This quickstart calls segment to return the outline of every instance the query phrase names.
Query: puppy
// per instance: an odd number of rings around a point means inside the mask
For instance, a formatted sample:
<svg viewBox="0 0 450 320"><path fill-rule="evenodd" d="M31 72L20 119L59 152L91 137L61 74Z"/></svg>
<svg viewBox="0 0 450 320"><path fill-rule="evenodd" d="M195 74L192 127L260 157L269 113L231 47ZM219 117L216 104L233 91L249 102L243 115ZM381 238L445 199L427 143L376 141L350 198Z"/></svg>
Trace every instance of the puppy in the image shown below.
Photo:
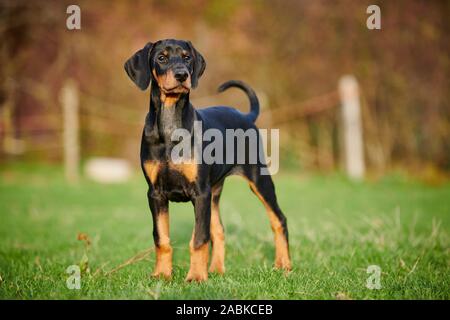
<svg viewBox="0 0 450 320"><path fill-rule="evenodd" d="M252 157L250 143L246 140L240 150L236 146L231 150L223 149L223 155L227 160L209 164L196 158L194 137L190 142L191 156L181 162L173 160L173 150L181 142L173 137L178 128L193 134L195 123L200 123L203 130L212 129L218 130L225 137L227 129L256 130L255 122L259 113L259 104L256 94L249 86L239 81L228 81L219 87L220 92L232 87L238 87L246 93L250 101L250 112L244 114L230 107L218 106L197 110L192 106L189 99L190 91L195 88L206 67L204 58L189 41L167 39L147 44L126 61L125 70L133 82L142 90L146 90L150 85L150 98L149 111L146 117L142 136L140 157L142 170L148 185L147 197L153 220L153 233L156 255L156 264L152 275L170 278L172 273L172 249L169 236L169 201L182 202L192 201L195 214L195 224L190 244L190 267L186 281L205 281L208 277L209 241L213 242L209 272L225 273L224 263L225 253L224 231L219 212L219 201L225 178L230 175L240 175L248 181L251 189L264 204L273 230L276 250L275 267L290 270L291 264L289 254L287 221L277 203L274 185L270 176L261 173L266 166L264 161L247 161ZM199 147L203 150L207 146L206 142L201 142ZM237 158L244 156L244 163Z"/></svg>

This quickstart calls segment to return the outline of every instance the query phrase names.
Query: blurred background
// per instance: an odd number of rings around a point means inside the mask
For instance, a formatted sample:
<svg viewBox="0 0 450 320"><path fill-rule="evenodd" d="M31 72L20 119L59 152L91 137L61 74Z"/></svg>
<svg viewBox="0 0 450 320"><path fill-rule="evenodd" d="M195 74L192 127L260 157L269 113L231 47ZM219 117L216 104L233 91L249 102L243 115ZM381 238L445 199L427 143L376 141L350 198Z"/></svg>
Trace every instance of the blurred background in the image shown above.
<svg viewBox="0 0 450 320"><path fill-rule="evenodd" d="M65 152L83 162L93 157L109 157L128 160L132 167L139 167L139 147L144 118L148 108L149 92L141 92L129 79L123 69L124 62L149 41L167 38L189 39L206 59L207 67L198 87L191 95L194 106L201 107L217 104L227 104L243 110L249 109L245 94L234 90L218 95L215 89L224 81L238 79L249 83L258 93L263 109L258 125L265 128L279 128L281 141L280 160L282 169L306 172L330 172L343 170L342 95L339 91L339 81L345 75L352 75L359 86L358 102L361 116L363 158L366 176L379 176L397 169L421 177L432 183L447 179L450 168L449 11L449 1L385 1L377 3L381 9L381 30L368 30L366 8L374 1L301 1L297 0L267 1L198 0L194 1L76 1L81 9L81 30L67 30L66 25L68 1L0 1L0 163L30 162L63 163ZM64 103L76 105L75 114L64 114ZM67 137L67 124L77 137Z"/></svg>

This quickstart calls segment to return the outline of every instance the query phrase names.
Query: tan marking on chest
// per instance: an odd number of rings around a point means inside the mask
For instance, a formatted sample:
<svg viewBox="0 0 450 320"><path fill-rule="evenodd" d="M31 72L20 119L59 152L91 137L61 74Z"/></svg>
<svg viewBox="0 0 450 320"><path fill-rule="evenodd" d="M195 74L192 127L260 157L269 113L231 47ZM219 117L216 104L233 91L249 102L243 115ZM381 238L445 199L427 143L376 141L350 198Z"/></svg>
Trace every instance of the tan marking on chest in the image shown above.
<svg viewBox="0 0 450 320"><path fill-rule="evenodd" d="M162 93L160 98L165 108L166 107L170 107L168 108L175 106L178 101L180 97L180 95L166 96L166 95Z"/></svg>
<svg viewBox="0 0 450 320"><path fill-rule="evenodd" d="M152 184L154 184L156 181L160 168L160 163L156 161L145 161L144 164L144 169L146 173Z"/></svg>
<svg viewBox="0 0 450 320"><path fill-rule="evenodd" d="M172 162L168 164L170 168L179 172L182 173L189 182L193 182L196 180L198 172L198 166L197 164L193 162L177 163L172 163Z"/></svg>

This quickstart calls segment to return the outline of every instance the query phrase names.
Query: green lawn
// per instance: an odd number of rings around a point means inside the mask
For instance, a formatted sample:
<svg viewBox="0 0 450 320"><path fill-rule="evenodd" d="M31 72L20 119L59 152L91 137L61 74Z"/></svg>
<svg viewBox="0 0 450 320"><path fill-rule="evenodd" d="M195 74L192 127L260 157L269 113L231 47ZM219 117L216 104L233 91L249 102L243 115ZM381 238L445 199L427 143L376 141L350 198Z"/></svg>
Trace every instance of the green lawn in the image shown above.
<svg viewBox="0 0 450 320"><path fill-rule="evenodd" d="M193 227L193 212L191 204L171 204L171 237L174 249L174 276L171 282L150 278L154 260L153 252L113 273L107 273L140 252L153 246L151 216L147 206L145 181L138 173L131 183L120 185L102 185L84 180L77 186L65 185L60 169L40 166L16 166L0 168L0 298L7 299L245 299L450 299L450 293L450 185L431 187L399 177L390 177L377 182L351 183L338 175L305 177L295 174L281 174L275 178L279 202L288 219L291 253L294 269L288 276L272 269L274 253L271 230L262 205L249 189L244 180L233 177L227 180L221 202L221 208L226 234L226 272L224 276L210 275L208 282L199 284L184 283L189 264L188 244ZM66 268L74 264L82 265L81 290L69 290L66 286ZM381 269L381 290L371 290L366 287L368 265L378 265ZM89 246L76 238L79 231L87 234L92 242Z"/></svg>

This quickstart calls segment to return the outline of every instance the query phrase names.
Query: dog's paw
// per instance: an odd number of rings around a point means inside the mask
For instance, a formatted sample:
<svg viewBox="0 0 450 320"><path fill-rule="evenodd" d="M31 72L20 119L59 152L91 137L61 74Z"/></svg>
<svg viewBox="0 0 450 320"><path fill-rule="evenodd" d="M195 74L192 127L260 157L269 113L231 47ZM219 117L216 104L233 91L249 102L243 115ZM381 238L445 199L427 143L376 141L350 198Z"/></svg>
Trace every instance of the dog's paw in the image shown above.
<svg viewBox="0 0 450 320"><path fill-rule="evenodd" d="M291 271L292 269L292 267L291 262L289 258L284 258L286 259L276 259L274 267L277 269L283 270L287 273Z"/></svg>
<svg viewBox="0 0 450 320"><path fill-rule="evenodd" d="M222 275L225 273L225 267L223 263L215 262L213 261L210 266L209 268L209 272L212 273L216 273Z"/></svg>
<svg viewBox="0 0 450 320"><path fill-rule="evenodd" d="M172 276L172 270L167 269L165 270L155 270L151 275L152 277L157 278L163 278L167 280L170 280Z"/></svg>
<svg viewBox="0 0 450 320"><path fill-rule="evenodd" d="M194 282L192 281L198 282L202 282L207 280L208 278L208 272L207 274L206 270L202 271L197 271L189 270L185 280L187 282Z"/></svg>

